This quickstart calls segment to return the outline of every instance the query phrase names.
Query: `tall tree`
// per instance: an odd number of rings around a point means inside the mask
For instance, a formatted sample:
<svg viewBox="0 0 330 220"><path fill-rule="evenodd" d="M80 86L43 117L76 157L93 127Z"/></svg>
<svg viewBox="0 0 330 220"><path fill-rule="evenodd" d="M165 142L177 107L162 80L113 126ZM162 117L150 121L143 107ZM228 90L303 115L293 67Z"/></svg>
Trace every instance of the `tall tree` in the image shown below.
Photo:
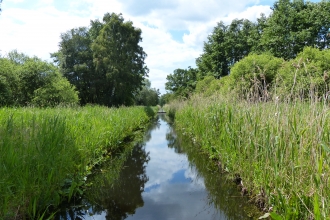
<svg viewBox="0 0 330 220"><path fill-rule="evenodd" d="M142 88L144 77L147 76L148 70L144 62L146 55L139 43L142 41L140 29L134 27L132 21L125 22L121 14L108 13L104 15L102 22L98 20L92 21L89 28L84 27L73 29L61 35L61 41L59 45L59 51L51 55L60 67L64 75L79 90L81 104L93 103L110 106L129 105L134 104L134 95Z"/></svg>
<svg viewBox="0 0 330 220"><path fill-rule="evenodd" d="M298 53L302 51L305 46L315 46L321 49L329 48L330 38L329 32L330 28L330 18L329 14L330 6L330 1L323 1L319 3L305 2L302 0L295 0L291 2L290 0L280 0L275 2L273 8L273 12L267 20L260 43L264 49L270 52L277 57L281 57L288 60L296 57Z"/></svg>
<svg viewBox="0 0 330 220"><path fill-rule="evenodd" d="M227 52L225 49L225 38L228 27L221 21L217 25L214 29L211 35L208 36L208 41L204 43L204 53L200 57L196 59L196 63L198 67L199 71L199 77L198 75L199 80L203 79L205 75L212 75L216 77L219 77L223 75L227 75L229 71L229 67L227 63Z"/></svg>
<svg viewBox="0 0 330 220"><path fill-rule="evenodd" d="M266 26L267 19L266 15L262 13L258 19L257 17L257 21L254 25L254 28L252 28L248 36L248 43L251 47L251 52L253 52L259 54L263 53L265 51L261 43L260 45L260 40L263 34L265 26Z"/></svg>
<svg viewBox="0 0 330 220"><path fill-rule="evenodd" d="M189 69L178 69L174 70L173 74L168 75L166 79L167 79L167 81L165 85L165 89L171 92L173 92L176 96L187 97L193 92L196 86L197 78L197 70L193 68L189 67L187 68Z"/></svg>
<svg viewBox="0 0 330 220"><path fill-rule="evenodd" d="M207 75L211 75L218 79L219 78L228 75L230 70L230 67L249 53L254 46L255 48L260 36L257 34L257 30L258 26L248 20L244 19L239 20L235 18L229 26L220 21L214 29L212 34L208 36L208 41L204 43L204 52L196 61L199 71L199 79L203 79Z"/></svg>
<svg viewBox="0 0 330 220"><path fill-rule="evenodd" d="M155 106L157 105L159 101L159 97L160 93L158 89L152 88L151 87L151 82L147 79L145 79L143 88L135 95L135 102L137 105L150 106Z"/></svg>
<svg viewBox="0 0 330 220"><path fill-rule="evenodd" d="M134 103L134 94L142 87L144 78L148 73L148 69L145 65L144 61L147 55L139 44L142 40L141 35L141 30L134 27L131 21L125 21L121 14L108 13L104 15L103 22L103 26L99 34L96 39L92 44L92 46L94 61L97 73L101 75L104 79L103 96L102 103L109 106L114 105L129 105Z"/></svg>
<svg viewBox="0 0 330 220"><path fill-rule="evenodd" d="M68 79L71 84L75 85L79 93L80 103L83 105L89 103L97 103L99 98L98 89L103 83L103 79L98 76L95 72L95 68L93 62L93 53L90 46L92 42L93 38L90 33L93 28L89 29L85 27L81 27L73 29L65 33L61 34L61 41L59 45L60 50L56 53L53 53L52 56L54 60L59 66L64 76Z"/></svg>

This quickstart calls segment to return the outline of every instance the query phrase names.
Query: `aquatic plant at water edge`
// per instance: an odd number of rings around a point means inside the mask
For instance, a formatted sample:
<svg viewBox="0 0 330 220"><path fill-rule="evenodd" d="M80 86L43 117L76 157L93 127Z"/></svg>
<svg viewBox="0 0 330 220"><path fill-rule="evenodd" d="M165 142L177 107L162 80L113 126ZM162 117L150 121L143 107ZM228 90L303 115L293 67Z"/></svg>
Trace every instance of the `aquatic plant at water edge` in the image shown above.
<svg viewBox="0 0 330 220"><path fill-rule="evenodd" d="M207 99L196 96L189 101L181 105L175 112L175 124L180 129L196 143L201 149L209 154L210 159L217 159L221 167L232 174L239 174L250 196L259 208L266 212L271 212L283 219L326 219L330 213L330 205L329 174L330 168L328 159L330 155L329 145L330 141L330 118L328 106L321 103L310 104L306 103L275 103L271 102L255 104L224 99L218 96L214 96Z"/></svg>
<svg viewBox="0 0 330 220"><path fill-rule="evenodd" d="M82 108L60 108L50 109L22 108L18 109L4 108L0 109L0 173L1 177L0 186L0 216L9 219L14 219L28 217L35 219L40 218L47 208L53 209L64 200L68 200L83 193L85 181L93 166L122 151L123 143L126 137L133 135L135 131L143 128L149 119L143 107L139 107L112 109L95 106L90 106Z"/></svg>

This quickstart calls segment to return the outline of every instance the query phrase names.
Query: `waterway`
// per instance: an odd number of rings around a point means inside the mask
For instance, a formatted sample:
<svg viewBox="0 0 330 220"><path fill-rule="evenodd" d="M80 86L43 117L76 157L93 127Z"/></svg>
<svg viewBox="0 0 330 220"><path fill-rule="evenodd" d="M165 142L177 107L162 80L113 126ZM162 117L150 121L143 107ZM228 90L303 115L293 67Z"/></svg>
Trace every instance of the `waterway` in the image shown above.
<svg viewBox="0 0 330 220"><path fill-rule="evenodd" d="M246 198L242 197L233 183L220 173L215 164L203 154L188 140L177 134L171 125L164 119L164 115L159 114L158 120L151 124L142 142L136 145L124 163L123 168L112 170L111 166L116 167L114 160L106 164L89 180L90 184L85 193L84 197L63 208L57 215L55 219L113 219L146 220L193 219L197 220L218 219L224 220L251 219L248 215L253 207L248 203Z"/></svg>

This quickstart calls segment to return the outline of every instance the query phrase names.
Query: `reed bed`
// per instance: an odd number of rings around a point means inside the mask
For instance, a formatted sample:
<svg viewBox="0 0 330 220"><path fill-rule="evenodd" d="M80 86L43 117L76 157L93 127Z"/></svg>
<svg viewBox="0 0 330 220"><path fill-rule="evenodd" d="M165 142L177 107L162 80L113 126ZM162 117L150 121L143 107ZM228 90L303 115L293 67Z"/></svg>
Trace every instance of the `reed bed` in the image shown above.
<svg viewBox="0 0 330 220"><path fill-rule="evenodd" d="M126 141L138 130L143 129L150 119L150 111L148 116L145 108L141 107L111 109L104 107L91 106L80 108L60 108L48 109L26 108L0 108L0 219L42 219L50 210L54 210L62 202L79 196L83 193L87 176L91 173L91 168L110 157L124 151L122 143Z"/></svg>
<svg viewBox="0 0 330 220"><path fill-rule="evenodd" d="M275 219L330 219L330 167L330 112L327 103L304 103L300 102L286 103L269 102L265 103L255 103L239 102L224 99L219 96L214 96L210 98L203 98L199 96L195 96L186 102L173 102L167 109L175 120L175 125L186 135L190 136L197 145L213 159L217 160L220 167L231 174L234 178L240 177L242 180L240 184L244 193L248 193L252 201L269 216Z"/></svg>

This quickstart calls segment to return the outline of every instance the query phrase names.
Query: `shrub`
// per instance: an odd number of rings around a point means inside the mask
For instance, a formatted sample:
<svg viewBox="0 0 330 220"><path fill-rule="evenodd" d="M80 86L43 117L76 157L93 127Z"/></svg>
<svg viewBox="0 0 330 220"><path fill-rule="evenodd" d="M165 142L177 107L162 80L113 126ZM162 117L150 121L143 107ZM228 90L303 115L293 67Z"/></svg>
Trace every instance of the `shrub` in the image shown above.
<svg viewBox="0 0 330 220"><path fill-rule="evenodd" d="M271 99L271 91L270 91L278 70L281 66L284 60L280 58L277 58L269 54L263 54L259 55L255 54L251 54L238 62L231 68L231 72L229 76L232 80L230 83L235 92L239 98L241 98L253 101L258 101L260 100L265 101Z"/></svg>
<svg viewBox="0 0 330 220"><path fill-rule="evenodd" d="M319 98L323 96L328 96L329 88L330 52L330 50L324 50L322 51L316 48L306 47L296 58L285 63L279 71L277 79L277 92L280 97L287 100L297 99L303 100L309 98L315 99Z"/></svg>
<svg viewBox="0 0 330 220"><path fill-rule="evenodd" d="M35 90L34 93L34 97L32 100L32 104L39 107L52 107L56 106L60 104L63 105L67 105L78 104L79 99L78 97L78 93L73 85L71 85L67 79L61 77L57 77L59 78L53 80L48 84L45 86Z"/></svg>
<svg viewBox="0 0 330 220"><path fill-rule="evenodd" d="M196 89L195 88L196 93L203 93L208 89L209 85L215 78L212 76L207 76L202 80L197 82Z"/></svg>

